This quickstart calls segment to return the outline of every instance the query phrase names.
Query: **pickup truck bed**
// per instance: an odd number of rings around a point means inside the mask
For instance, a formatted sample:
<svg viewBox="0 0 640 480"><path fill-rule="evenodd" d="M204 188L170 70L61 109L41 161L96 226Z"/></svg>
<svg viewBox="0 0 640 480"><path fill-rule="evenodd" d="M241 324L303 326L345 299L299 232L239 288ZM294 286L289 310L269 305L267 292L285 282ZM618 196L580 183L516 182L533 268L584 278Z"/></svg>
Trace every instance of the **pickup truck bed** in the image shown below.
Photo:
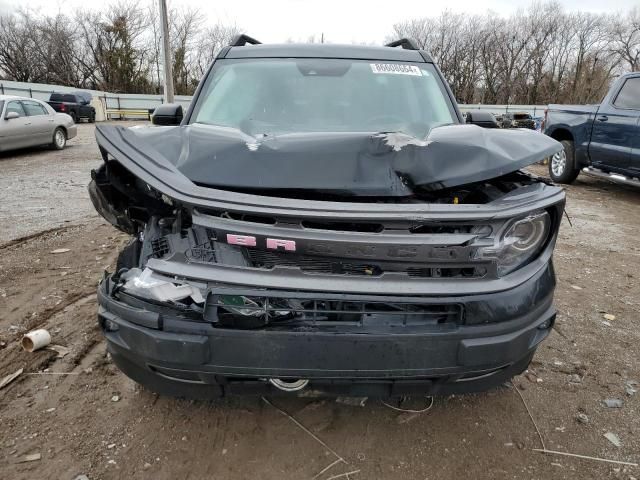
<svg viewBox="0 0 640 480"><path fill-rule="evenodd" d="M611 180L640 185L636 180L640 175L640 73L632 73L620 77L613 85L600 105L550 105L546 115L544 132L564 145L564 152L554 155L549 164L549 171L552 179L560 183L570 183L577 177L581 170L594 174L609 176Z"/></svg>

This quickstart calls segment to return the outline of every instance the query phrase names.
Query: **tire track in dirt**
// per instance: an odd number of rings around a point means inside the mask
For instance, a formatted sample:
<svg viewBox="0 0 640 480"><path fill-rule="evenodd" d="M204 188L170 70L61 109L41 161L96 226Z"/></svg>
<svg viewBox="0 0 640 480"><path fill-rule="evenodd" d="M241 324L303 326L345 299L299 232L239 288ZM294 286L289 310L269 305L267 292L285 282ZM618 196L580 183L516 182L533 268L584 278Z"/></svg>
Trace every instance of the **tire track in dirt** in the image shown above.
<svg viewBox="0 0 640 480"><path fill-rule="evenodd" d="M38 238L46 236L52 234L56 234L60 233L65 232L71 228L75 227L82 226L82 224L75 224L73 225L67 225L59 227L56 227L44 230L28 235L13 239L7 242L0 244L0 251L4 250L8 248L20 245Z"/></svg>

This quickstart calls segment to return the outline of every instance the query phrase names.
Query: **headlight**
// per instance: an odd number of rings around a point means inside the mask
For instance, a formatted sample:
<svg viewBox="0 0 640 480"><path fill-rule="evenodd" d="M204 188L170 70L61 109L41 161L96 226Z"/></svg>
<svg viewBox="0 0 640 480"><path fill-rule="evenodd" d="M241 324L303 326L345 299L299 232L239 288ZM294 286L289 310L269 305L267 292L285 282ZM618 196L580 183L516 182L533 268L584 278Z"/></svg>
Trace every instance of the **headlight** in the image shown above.
<svg viewBox="0 0 640 480"><path fill-rule="evenodd" d="M515 270L529 261L538 254L548 237L550 226L550 220L548 212L537 212L525 218L512 221L505 228L491 247L481 247L476 254L476 258L497 260L498 275L503 276Z"/></svg>

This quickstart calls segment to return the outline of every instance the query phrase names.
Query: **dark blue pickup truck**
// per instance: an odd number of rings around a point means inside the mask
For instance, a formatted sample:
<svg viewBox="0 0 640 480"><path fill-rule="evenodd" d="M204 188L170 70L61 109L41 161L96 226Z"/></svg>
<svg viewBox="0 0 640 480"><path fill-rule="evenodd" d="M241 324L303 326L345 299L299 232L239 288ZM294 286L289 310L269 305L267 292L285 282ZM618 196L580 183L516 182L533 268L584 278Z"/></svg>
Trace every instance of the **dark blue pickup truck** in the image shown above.
<svg viewBox="0 0 640 480"><path fill-rule="evenodd" d="M581 171L622 183L640 186L640 72L622 75L613 85L600 105L550 105L546 115L544 132L564 145L564 150L554 155L549 162L549 173L552 179L559 183L572 183Z"/></svg>

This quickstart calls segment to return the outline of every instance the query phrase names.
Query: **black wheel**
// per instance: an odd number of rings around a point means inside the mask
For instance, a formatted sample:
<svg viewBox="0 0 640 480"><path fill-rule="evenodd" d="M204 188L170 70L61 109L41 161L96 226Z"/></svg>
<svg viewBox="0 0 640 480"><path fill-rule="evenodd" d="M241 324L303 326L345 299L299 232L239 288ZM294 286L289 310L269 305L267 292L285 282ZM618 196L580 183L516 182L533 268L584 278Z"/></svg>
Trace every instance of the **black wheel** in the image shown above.
<svg viewBox="0 0 640 480"><path fill-rule="evenodd" d="M554 182L564 184L569 184L573 182L581 171L575 167L574 145L573 141L567 140L562 140L563 150L555 154L550 158L549 165L549 175Z"/></svg>
<svg viewBox="0 0 640 480"><path fill-rule="evenodd" d="M66 134L63 128L59 127L55 129L52 140L52 145L51 143L52 148L57 150L61 150L65 147L67 138L66 139Z"/></svg>
<svg viewBox="0 0 640 480"><path fill-rule="evenodd" d="M69 114L71 117L73 122L76 123L78 122L78 120L77 116L75 112L70 112L70 114Z"/></svg>
<svg viewBox="0 0 640 480"><path fill-rule="evenodd" d="M88 119L89 124L90 123L95 123L95 113L91 113Z"/></svg>

